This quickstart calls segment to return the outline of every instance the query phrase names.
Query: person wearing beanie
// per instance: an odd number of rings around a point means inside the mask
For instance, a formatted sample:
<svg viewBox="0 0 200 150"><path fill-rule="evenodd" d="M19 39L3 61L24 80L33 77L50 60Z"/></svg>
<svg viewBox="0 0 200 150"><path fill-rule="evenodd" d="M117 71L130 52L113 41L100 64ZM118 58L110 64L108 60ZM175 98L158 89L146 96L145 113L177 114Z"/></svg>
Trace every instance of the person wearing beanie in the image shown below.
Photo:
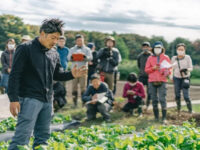
<svg viewBox="0 0 200 150"><path fill-rule="evenodd" d="M138 81L137 76L135 73L131 73L128 75L127 82L124 86L123 93L123 97L128 99L128 101L124 106L122 109L124 112L129 113L132 115L134 109L138 109L138 116L141 117L142 117L142 109L143 99L145 98L145 94L144 87L142 83Z"/></svg>
<svg viewBox="0 0 200 150"><path fill-rule="evenodd" d="M148 58L145 68L145 72L147 73L149 78L148 79L150 91L153 107L154 116L156 121L160 120L159 119L159 115L158 102L162 103L161 104L162 112L162 121L165 125L166 123L167 108L166 99L166 87L167 77L170 75L171 71L171 65L170 58L166 55L165 54L165 49L162 42L160 41L158 41L154 43L152 51L153 53L153 55Z"/></svg>
<svg viewBox="0 0 200 150"><path fill-rule="evenodd" d="M137 60L137 65L139 69L139 81L143 83L143 85L147 86L146 87L147 95L146 106L146 110L148 110L150 103L151 97L150 99L150 94L148 84L148 75L145 71L145 67L148 57L151 56L151 46L149 42L143 42L142 45L142 52L138 55Z"/></svg>
<svg viewBox="0 0 200 150"><path fill-rule="evenodd" d="M100 80L100 76L97 74L95 74L91 76L91 85L89 85L87 89L82 98L83 102L86 106L87 110L87 119L88 121L96 119L96 113L99 112L103 117L103 118L106 122L110 122L110 116L109 112L111 109L113 105L114 98L111 90L109 90L108 85Z"/></svg>
<svg viewBox="0 0 200 150"><path fill-rule="evenodd" d="M175 98L177 105L178 114L180 114L181 108L181 91L182 89L184 99L186 102L189 113L192 114L192 106L190 97L189 93L190 83L190 78L191 72L193 69L192 61L190 56L188 55L186 55L186 47L184 43L180 43L176 46L177 52L177 56L173 56L172 58L173 70L173 80L174 86Z"/></svg>
<svg viewBox="0 0 200 150"><path fill-rule="evenodd" d="M91 78L91 77L95 72L96 74L97 63L98 65L97 56L97 52L95 51L95 47L96 48L94 43L88 43L88 45L87 46L91 49L93 58L93 60L88 62L88 75L87 86L88 88Z"/></svg>

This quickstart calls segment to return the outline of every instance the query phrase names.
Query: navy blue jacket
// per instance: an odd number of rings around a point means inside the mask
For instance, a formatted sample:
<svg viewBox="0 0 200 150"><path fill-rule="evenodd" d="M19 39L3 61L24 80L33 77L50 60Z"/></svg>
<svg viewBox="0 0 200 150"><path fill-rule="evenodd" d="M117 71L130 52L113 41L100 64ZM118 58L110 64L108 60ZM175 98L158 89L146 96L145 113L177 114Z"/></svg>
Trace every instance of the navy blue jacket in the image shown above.
<svg viewBox="0 0 200 150"><path fill-rule="evenodd" d="M88 87L86 91L82 97L83 102L91 101L92 100L92 96L96 94L105 93L106 93L106 95L108 98L107 104L108 102L111 106L112 104L112 103L114 100L114 98L111 90L109 90L108 85L106 83L102 82L99 87L100 88L96 89L91 85Z"/></svg>

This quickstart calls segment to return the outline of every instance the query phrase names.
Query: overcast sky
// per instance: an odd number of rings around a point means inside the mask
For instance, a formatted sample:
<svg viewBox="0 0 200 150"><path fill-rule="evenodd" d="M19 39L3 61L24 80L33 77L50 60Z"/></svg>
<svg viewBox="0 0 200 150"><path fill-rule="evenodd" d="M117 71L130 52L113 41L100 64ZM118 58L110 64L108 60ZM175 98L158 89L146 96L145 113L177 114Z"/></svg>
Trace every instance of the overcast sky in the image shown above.
<svg viewBox="0 0 200 150"><path fill-rule="evenodd" d="M66 24L64 29L71 30L84 30L95 31L110 32L115 31L118 33L135 33L149 37L153 35L160 36L164 36L168 41L172 41L177 37L182 37L187 38L191 40L200 39L200 0L1 0L0 10L0 14L11 14L16 15L23 18L25 23L40 25L42 21L46 18L56 17L64 20Z"/></svg>

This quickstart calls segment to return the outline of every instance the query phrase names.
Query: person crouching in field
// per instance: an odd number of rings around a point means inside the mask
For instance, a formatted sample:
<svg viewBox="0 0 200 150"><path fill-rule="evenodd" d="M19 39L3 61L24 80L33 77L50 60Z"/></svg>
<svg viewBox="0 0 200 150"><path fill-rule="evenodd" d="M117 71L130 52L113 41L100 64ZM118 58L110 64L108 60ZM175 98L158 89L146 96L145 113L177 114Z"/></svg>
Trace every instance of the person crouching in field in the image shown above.
<svg viewBox="0 0 200 150"><path fill-rule="evenodd" d="M154 117L155 115L155 120L158 121L159 119L159 114L158 103L160 100L162 111L162 120L165 125L166 121L167 108L166 101L166 90L167 92L166 86L167 78L170 74L170 64L171 66L170 58L166 55L164 54L165 50L163 46L163 43L159 41L158 41L154 43L154 44L152 52L153 52L153 55L148 58L145 68L146 73L149 75L149 79L148 79L151 97L152 98Z"/></svg>
<svg viewBox="0 0 200 150"><path fill-rule="evenodd" d="M110 116L109 112L111 109L113 105L114 98L113 97L112 91L109 89L107 84L103 82L101 82L100 77L98 74L95 74L91 76L91 86L90 84L83 96L82 99L87 108L87 119L88 121L96 119L96 113L99 112L100 112L106 122L110 122Z"/></svg>
<svg viewBox="0 0 200 150"><path fill-rule="evenodd" d="M130 73L127 79L129 81L124 85L123 96L123 97L128 99L128 103L126 103L122 109L123 111L131 114L132 116L133 112L133 109L138 109L138 116L141 117L142 117L142 109L143 99L145 98L145 94L144 87L142 83L138 81L137 76L135 73Z"/></svg>

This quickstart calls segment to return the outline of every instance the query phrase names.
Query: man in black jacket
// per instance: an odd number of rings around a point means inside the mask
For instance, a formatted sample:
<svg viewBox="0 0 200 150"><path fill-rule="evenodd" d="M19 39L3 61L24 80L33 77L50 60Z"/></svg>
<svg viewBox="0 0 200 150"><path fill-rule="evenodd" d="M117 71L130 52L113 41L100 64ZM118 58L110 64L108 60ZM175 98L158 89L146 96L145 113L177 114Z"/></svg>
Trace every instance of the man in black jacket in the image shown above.
<svg viewBox="0 0 200 150"><path fill-rule="evenodd" d="M109 111L111 110L113 103L114 98L111 89L110 91L106 83L100 81L100 79L99 75L95 74L91 76L91 83L92 83L87 89L82 98L83 102L86 104L87 110L87 120L92 120L96 118L96 113L99 112L102 114L104 120L109 122L110 120L110 116Z"/></svg>
<svg viewBox="0 0 200 150"><path fill-rule="evenodd" d="M8 90L8 94L10 101L10 110L13 116L18 116L18 122L16 127L16 131L11 143L10 142L9 150L18 150L17 145L26 145L29 143L29 139L33 131L35 139L33 144L33 148L39 145L47 144L46 142L50 136L50 125L52 113L53 91L53 80L58 80L65 81L85 75L87 71L85 67L78 68L75 66L71 72L64 72L61 66L59 56L55 48L55 44L56 45L59 38L62 33L62 28L64 24L61 20L57 19L44 20L44 21L40 29L40 36L31 41L18 46L16 51L9 80Z"/></svg>
<svg viewBox="0 0 200 150"><path fill-rule="evenodd" d="M150 94L148 88L148 76L146 72L145 71L146 62L149 56L151 56L151 47L149 42L144 42L142 45L142 51L138 56L137 60L137 64L139 69L139 81L143 83L143 85L146 85L147 93L148 97L147 95L146 108L147 110L150 104Z"/></svg>

